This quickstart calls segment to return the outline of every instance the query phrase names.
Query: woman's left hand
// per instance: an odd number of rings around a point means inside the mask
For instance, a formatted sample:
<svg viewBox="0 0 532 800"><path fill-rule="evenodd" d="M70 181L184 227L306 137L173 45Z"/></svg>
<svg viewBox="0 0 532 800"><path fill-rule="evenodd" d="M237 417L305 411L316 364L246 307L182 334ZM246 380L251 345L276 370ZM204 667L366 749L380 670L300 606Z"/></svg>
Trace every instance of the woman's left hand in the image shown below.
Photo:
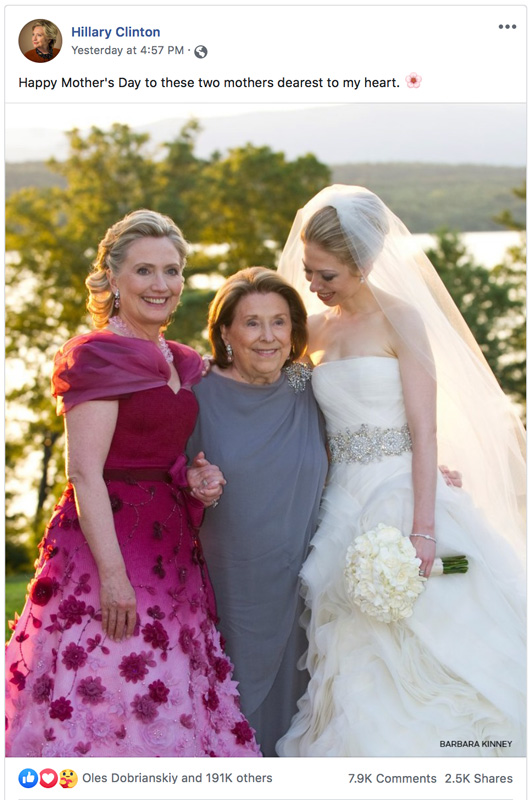
<svg viewBox="0 0 532 800"><path fill-rule="evenodd" d="M454 470L450 470L446 465L439 465L439 470L443 477L446 484L453 487L458 488L462 488L462 474L458 471Z"/></svg>
<svg viewBox="0 0 532 800"><path fill-rule="evenodd" d="M212 368L213 362L213 357L205 355L202 358L203 363L201 376L204 377L208 375Z"/></svg>
<svg viewBox="0 0 532 800"><path fill-rule="evenodd" d="M435 556L436 548L436 543L431 540L418 536L412 536L411 534L410 540L416 551L416 556L420 559L419 572L423 577L428 578L431 572Z"/></svg>
<svg viewBox="0 0 532 800"><path fill-rule="evenodd" d="M187 481L192 495L207 507L213 505L221 496L223 492L223 487L226 483L222 472L217 466L210 463L205 457L205 453L201 452L193 459L191 464L187 469Z"/></svg>

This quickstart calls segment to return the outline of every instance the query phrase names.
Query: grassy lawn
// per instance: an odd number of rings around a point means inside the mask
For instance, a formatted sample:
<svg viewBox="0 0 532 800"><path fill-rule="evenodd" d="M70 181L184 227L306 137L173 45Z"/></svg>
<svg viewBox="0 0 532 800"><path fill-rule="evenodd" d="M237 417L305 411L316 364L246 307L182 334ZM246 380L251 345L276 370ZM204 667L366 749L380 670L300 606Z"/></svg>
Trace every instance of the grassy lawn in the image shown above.
<svg viewBox="0 0 532 800"><path fill-rule="evenodd" d="M27 585L32 576L28 574L17 574L17 575L6 577L6 585L5 589L6 593L5 606L5 618L6 640L10 638L11 632L8 628L7 624L9 620L13 619L15 612L21 613L24 604Z"/></svg>

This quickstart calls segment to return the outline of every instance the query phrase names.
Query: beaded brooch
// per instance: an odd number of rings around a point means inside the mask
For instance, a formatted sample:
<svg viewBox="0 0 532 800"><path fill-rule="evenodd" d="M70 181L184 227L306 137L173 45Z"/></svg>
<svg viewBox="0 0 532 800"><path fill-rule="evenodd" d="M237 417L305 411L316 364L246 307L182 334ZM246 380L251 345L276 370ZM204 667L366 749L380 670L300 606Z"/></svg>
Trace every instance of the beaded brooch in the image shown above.
<svg viewBox="0 0 532 800"><path fill-rule="evenodd" d="M312 374L312 368L307 364L299 362L293 362L282 369L286 375L289 384L295 392L303 392L306 388L307 383L310 379Z"/></svg>

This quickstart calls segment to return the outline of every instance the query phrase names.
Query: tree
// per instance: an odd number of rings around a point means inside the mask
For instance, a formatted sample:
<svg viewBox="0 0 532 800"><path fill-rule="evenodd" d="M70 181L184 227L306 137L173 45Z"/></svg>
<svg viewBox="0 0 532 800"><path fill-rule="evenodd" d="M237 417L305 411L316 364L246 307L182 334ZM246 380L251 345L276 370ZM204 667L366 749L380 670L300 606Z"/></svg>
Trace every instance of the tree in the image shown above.
<svg viewBox="0 0 532 800"><path fill-rule="evenodd" d="M437 234L437 246L426 252L466 321L503 389L519 403L524 403L525 376L524 349L524 272L506 263L489 270L475 263L457 233L441 229Z"/></svg>
<svg viewBox="0 0 532 800"><path fill-rule="evenodd" d="M515 218L514 214L508 209L504 209L501 213L494 217L494 221L498 224L503 226L511 230L520 231L525 231L525 224ZM521 187L512 188L512 193L515 197L524 202L526 202L526 184L524 181Z"/></svg>
<svg viewBox="0 0 532 800"><path fill-rule="evenodd" d="M201 130L198 120L190 119L181 129L177 137L163 146L165 151L163 159L157 163L157 179L159 184L156 203L157 210L166 214L176 221L191 242L201 242L203 217L202 210L206 200L199 202L200 198L206 198L204 172L207 162L197 158L194 151L197 137Z"/></svg>
<svg viewBox="0 0 532 800"><path fill-rule="evenodd" d="M516 219L510 210L504 210L494 221L512 230L522 232L519 244L509 249L503 262L495 268L497 273L504 275L506 279L512 286L512 295L520 302L520 311L515 320L515 324L508 330L507 345L507 351L501 361L501 381L506 389L524 405L526 398L526 252L525 225ZM513 194L521 200L526 203L526 182L521 187L513 188Z"/></svg>
<svg viewBox="0 0 532 800"><path fill-rule="evenodd" d="M213 157L205 172L209 202L206 207L208 212L203 231L203 241L216 244L227 243L228 250L224 258L224 274L230 274L243 267L257 265L273 267L276 263L279 249L287 238L296 211L331 180L329 169L309 153L289 163L283 153L275 152L268 147L255 147L249 143L243 147L232 149L225 158Z"/></svg>
<svg viewBox="0 0 532 800"><path fill-rule="evenodd" d="M85 280L96 253L97 243L109 226L134 208L148 207L174 217L193 244L186 275L191 287L198 275L207 276L263 261L273 266L274 252L287 236L295 210L328 181L329 171L311 155L289 162L283 154L250 145L203 161L194 153L199 124L192 119L159 152L152 149L147 135L134 133L128 126L116 124L106 131L94 126L86 136L75 130L69 133L70 153L65 162L50 161L48 166L62 177L65 185L46 188L27 188L14 193L7 202L6 329L7 365L23 365L7 396L9 414L18 421L9 431L7 477L14 482L30 454L39 453L41 466L34 483L38 494L37 507L25 516L11 514L8 523L10 541L17 542L23 534L31 530L34 542L38 541L52 501L64 479L61 447L62 421L56 417L49 395L52 354L66 339L91 327L85 308ZM205 349L204 333L208 304L215 291L209 283L204 288L187 288L176 319L169 327L168 336ZM211 253L207 245L219 245Z"/></svg>

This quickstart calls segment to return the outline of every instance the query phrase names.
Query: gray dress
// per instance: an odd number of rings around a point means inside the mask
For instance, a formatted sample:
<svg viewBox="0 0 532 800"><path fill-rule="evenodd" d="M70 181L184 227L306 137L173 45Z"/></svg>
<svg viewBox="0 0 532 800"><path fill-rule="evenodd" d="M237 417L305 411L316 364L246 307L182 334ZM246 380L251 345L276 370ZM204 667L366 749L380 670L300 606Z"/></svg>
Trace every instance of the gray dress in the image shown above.
<svg viewBox="0 0 532 800"><path fill-rule="evenodd" d="M212 372L193 388L200 406L196 428L187 446L191 457L202 449L210 461L221 468L228 482L218 506L207 510L201 530L201 540L215 592L220 620L219 628L226 641L227 653L235 665L234 677L239 683L242 710L257 733L257 740L264 754L273 757L275 742L287 731L298 700L305 690L309 675L297 669L297 662L306 649L306 636L298 621L304 607L299 597L298 575L316 526L318 509L327 469L323 424L308 378L310 370L295 364L274 383L265 386L245 384Z"/></svg>

